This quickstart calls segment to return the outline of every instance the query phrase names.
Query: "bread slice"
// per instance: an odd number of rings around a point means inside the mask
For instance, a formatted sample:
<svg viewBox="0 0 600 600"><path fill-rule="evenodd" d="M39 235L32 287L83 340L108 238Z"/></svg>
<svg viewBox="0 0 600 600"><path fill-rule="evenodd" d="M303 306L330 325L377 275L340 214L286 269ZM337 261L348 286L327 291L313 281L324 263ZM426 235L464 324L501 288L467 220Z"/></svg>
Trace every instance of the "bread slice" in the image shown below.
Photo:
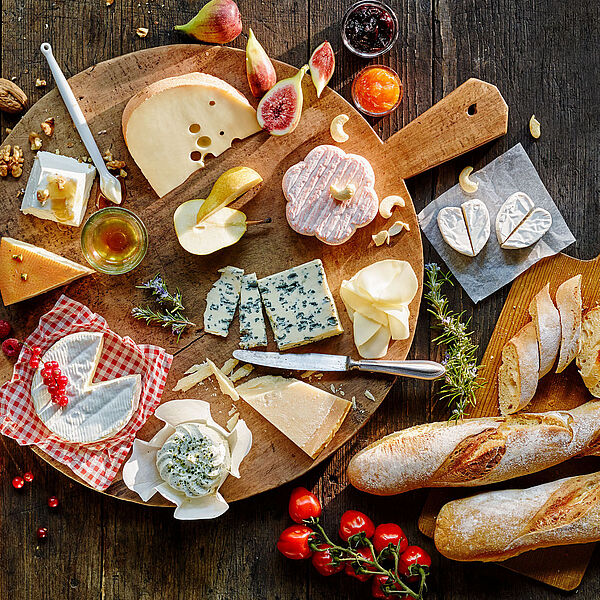
<svg viewBox="0 0 600 600"><path fill-rule="evenodd" d="M529 312L535 325L539 351L539 378L541 378L549 372L554 364L559 352L561 336L561 329L559 313L550 296L548 283L544 288L538 292L531 302L529 308Z"/></svg>
<svg viewBox="0 0 600 600"><path fill-rule="evenodd" d="M586 313L583 319L579 344L579 353L576 359L577 365L584 382L594 397L600 397L600 306L597 306Z"/></svg>
<svg viewBox="0 0 600 600"><path fill-rule="evenodd" d="M561 284L557 290L556 295L556 304L560 315L561 327L561 344L559 358L556 372L560 373L571 363L578 353L579 345L579 338L581 333L582 311L581 280L581 275L577 275Z"/></svg>
<svg viewBox="0 0 600 600"><path fill-rule="evenodd" d="M504 415L515 413L526 407L532 399L537 388L539 368L539 354L536 330L534 323L530 321L505 345L502 351L502 363L498 373L500 413Z"/></svg>
<svg viewBox="0 0 600 600"><path fill-rule="evenodd" d="M93 269L79 264L39 247L4 236L0 241L0 293L5 306L33 297L71 282L83 276L95 273Z"/></svg>

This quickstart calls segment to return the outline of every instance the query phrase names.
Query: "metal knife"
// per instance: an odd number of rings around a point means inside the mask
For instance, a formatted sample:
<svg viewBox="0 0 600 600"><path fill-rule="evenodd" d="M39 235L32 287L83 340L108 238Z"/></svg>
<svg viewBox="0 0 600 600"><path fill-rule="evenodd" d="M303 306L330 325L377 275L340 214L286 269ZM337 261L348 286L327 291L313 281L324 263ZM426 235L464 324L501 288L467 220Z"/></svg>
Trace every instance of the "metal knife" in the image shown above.
<svg viewBox="0 0 600 600"><path fill-rule="evenodd" d="M316 371L343 371L358 370L428 380L433 380L443 377L446 372L445 367L437 362L425 360L406 360L402 361L382 360L354 360L347 356L312 353L300 354L282 354L275 352L270 352L246 350L234 350L233 355L236 359L252 364L289 370Z"/></svg>

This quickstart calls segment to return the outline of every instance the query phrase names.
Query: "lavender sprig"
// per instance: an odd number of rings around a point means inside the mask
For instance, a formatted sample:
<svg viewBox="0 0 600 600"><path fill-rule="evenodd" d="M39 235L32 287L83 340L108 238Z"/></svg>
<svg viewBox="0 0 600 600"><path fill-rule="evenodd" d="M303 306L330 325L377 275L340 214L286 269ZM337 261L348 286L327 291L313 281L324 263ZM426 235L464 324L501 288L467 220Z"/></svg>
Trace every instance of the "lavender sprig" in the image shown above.
<svg viewBox="0 0 600 600"><path fill-rule="evenodd" d="M137 286L138 289L145 289L150 290L155 301L162 306L169 305L172 311L183 311L184 307L182 303L182 295L178 288L173 296L168 290L166 284L160 273L159 273L148 281Z"/></svg>
<svg viewBox="0 0 600 600"><path fill-rule="evenodd" d="M476 404L476 392L486 384L479 376L479 368L476 354L479 347L472 342L472 332L468 330L470 319L463 321L464 313L455 313L448 308L448 299L441 292L444 283L453 284L449 273L444 274L436 263L430 263L425 266L427 292L424 296L430 304L428 311L434 317L436 326L441 329L441 333L432 341L437 344L447 346L442 363L446 368L445 380L440 389L440 398L446 401L451 410L450 421L456 421L468 415L467 410Z"/></svg>

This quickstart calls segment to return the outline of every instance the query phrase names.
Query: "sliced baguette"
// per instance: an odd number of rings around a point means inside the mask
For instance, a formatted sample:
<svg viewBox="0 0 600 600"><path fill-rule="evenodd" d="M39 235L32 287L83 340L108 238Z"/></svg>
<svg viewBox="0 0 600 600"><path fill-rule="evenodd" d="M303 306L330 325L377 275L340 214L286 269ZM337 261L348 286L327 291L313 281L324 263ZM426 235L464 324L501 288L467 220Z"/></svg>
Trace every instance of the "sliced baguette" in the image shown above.
<svg viewBox="0 0 600 600"><path fill-rule="evenodd" d="M577 365L584 382L594 397L600 397L600 305L588 311L583 318L579 343L579 352L576 359Z"/></svg>
<svg viewBox="0 0 600 600"><path fill-rule="evenodd" d="M581 275L577 275L561 284L557 290L556 295L556 304L560 315L561 327L561 342L559 358L556 372L560 373L571 363L578 353L579 345L579 338L581 333L582 313Z"/></svg>
<svg viewBox="0 0 600 600"><path fill-rule="evenodd" d="M493 491L450 502L443 506L437 517L434 536L435 546L444 557L459 561L493 561L504 560L534 549L578 543L587 543L600 540L600 472L592 474L567 478L529 488Z"/></svg>
<svg viewBox="0 0 600 600"><path fill-rule="evenodd" d="M501 414L506 415L520 411L530 403L537 389L539 366L539 354L536 328L533 322L529 322L505 345L502 351L502 363L498 373L499 395L499 405Z"/></svg>
<svg viewBox="0 0 600 600"><path fill-rule="evenodd" d="M550 296L548 283L544 288L538 292L531 302L529 308L529 312L535 326L538 343L539 353L539 378L541 378L549 372L554 364L559 353L561 336L561 329L559 313Z"/></svg>

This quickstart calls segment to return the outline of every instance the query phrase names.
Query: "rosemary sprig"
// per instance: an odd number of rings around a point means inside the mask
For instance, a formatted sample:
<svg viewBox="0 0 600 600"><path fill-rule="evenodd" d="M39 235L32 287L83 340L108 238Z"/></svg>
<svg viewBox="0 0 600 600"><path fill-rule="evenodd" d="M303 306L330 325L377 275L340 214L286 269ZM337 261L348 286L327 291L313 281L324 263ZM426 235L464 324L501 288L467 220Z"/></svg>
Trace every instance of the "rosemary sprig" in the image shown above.
<svg viewBox="0 0 600 600"><path fill-rule="evenodd" d="M170 306L172 311L183 311L184 307L182 303L182 295L178 288L173 295L169 292L161 274L159 273L148 281L137 286L138 289L145 289L150 290L155 301L162 306Z"/></svg>
<svg viewBox="0 0 600 600"><path fill-rule="evenodd" d="M436 263L430 263L425 266L427 291L424 296L430 305L428 312L434 317L436 326L441 329L441 333L432 341L437 344L446 346L446 351L442 363L446 368L445 380L440 389L440 399L444 400L451 409L449 421L456 421L468 415L467 409L476 405L476 392L486 384L479 376L479 368L476 355L479 346L472 342L472 332L468 330L470 318L463 322L464 312L458 313L449 310L447 297L442 294L442 288L445 283L453 285L449 272L444 274Z"/></svg>

